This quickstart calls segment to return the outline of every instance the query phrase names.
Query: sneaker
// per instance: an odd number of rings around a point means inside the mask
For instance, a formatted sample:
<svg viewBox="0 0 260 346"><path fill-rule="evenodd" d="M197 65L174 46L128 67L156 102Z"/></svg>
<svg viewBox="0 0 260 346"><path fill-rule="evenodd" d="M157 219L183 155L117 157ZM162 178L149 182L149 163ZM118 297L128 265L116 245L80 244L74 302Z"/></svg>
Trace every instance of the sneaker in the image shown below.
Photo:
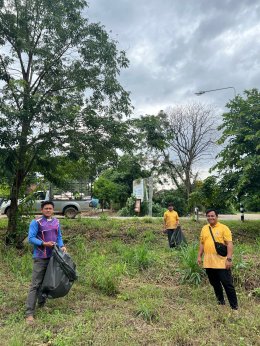
<svg viewBox="0 0 260 346"><path fill-rule="evenodd" d="M31 315L30 315L26 317L26 322L29 326L30 325L34 324L35 320L33 316Z"/></svg>

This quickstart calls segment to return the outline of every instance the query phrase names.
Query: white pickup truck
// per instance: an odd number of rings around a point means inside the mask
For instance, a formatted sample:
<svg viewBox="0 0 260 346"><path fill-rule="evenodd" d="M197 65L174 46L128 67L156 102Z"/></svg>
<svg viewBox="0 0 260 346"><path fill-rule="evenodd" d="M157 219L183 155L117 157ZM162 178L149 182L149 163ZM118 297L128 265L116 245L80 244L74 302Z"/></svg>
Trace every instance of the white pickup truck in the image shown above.
<svg viewBox="0 0 260 346"><path fill-rule="evenodd" d="M87 211L92 209L92 201L91 197L84 197L79 199L80 196L76 198L74 198L73 194L68 193L64 193L61 195L54 195L51 199L49 191L46 192L42 191L38 191L33 193L33 203L31 209L32 213L40 212L41 208L41 203L46 200L52 200L54 204L54 213L63 215L71 219L76 217L76 215L82 212ZM11 201L2 202L1 207L1 214L9 216L8 215ZM23 202L25 200L19 200L19 204Z"/></svg>

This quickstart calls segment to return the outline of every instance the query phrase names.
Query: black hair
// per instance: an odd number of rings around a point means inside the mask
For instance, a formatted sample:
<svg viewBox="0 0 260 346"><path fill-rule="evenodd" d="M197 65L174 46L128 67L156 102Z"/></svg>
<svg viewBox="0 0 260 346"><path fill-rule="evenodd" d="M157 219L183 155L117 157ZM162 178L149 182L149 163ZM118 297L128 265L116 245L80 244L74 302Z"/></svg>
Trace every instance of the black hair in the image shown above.
<svg viewBox="0 0 260 346"><path fill-rule="evenodd" d="M206 210L206 217L207 215L207 214L211 212L215 212L216 216L218 216L218 211L214 208L210 208Z"/></svg>
<svg viewBox="0 0 260 346"><path fill-rule="evenodd" d="M54 209L54 203L51 201L46 201L48 200L44 201L41 203L41 208L42 210L44 206L47 205L52 205Z"/></svg>
<svg viewBox="0 0 260 346"><path fill-rule="evenodd" d="M171 201L169 204L168 202L168 207L172 206L173 208L174 206L174 205Z"/></svg>

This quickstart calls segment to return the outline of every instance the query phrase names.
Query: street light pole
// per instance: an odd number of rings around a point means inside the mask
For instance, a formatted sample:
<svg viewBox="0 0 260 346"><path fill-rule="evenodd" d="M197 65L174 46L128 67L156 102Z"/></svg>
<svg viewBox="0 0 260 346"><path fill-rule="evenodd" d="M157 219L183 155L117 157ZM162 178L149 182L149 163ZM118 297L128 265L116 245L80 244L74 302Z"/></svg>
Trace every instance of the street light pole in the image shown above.
<svg viewBox="0 0 260 346"><path fill-rule="evenodd" d="M236 89L233 87L223 87L225 88L220 88L208 90L200 91L195 93L195 95L199 96L203 94L208 92L212 92L222 90L229 89L233 89L235 98L236 96Z"/></svg>

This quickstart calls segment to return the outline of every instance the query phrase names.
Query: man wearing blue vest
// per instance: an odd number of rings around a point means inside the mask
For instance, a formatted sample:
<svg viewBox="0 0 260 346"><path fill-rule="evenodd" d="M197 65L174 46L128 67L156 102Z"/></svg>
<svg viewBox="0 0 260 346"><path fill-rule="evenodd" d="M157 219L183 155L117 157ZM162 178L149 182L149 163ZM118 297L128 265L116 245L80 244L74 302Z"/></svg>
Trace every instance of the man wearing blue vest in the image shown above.
<svg viewBox="0 0 260 346"><path fill-rule="evenodd" d="M52 254L52 247L56 244L61 247L62 251L66 252L66 249L63 243L59 220L53 217L54 209L54 203L51 201L44 201L41 207L42 217L32 221L29 227L28 240L34 246L33 257L34 262L33 265L32 282L29 291L26 304L26 322L30 324L34 323L34 318L36 303L38 299L38 306L43 308L46 298L41 295L41 290L40 290L50 258Z"/></svg>

